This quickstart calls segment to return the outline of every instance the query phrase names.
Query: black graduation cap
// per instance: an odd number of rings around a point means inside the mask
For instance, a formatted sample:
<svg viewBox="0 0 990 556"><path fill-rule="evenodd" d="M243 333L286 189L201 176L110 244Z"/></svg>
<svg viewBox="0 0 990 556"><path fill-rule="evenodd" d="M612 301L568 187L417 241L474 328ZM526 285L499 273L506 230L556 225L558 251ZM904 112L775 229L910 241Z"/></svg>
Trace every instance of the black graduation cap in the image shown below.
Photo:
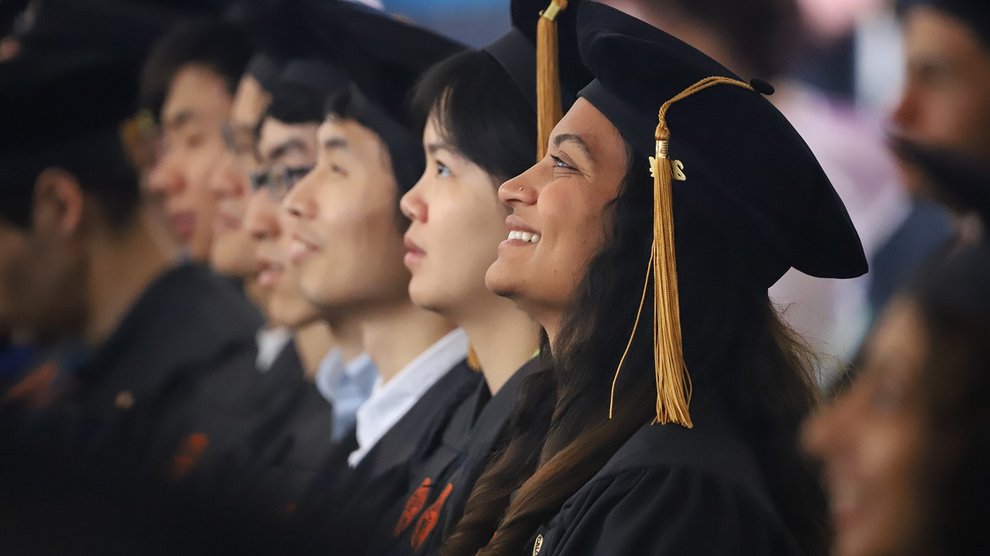
<svg viewBox="0 0 990 556"><path fill-rule="evenodd" d="M985 0L901 0L901 10L907 10L916 6L929 6L954 17L973 30L986 46L990 47L990 3Z"/></svg>
<svg viewBox="0 0 990 556"><path fill-rule="evenodd" d="M78 49L95 49L114 50L117 57L128 57L138 64L143 60L156 40L173 25L188 17L187 13L162 6L129 0L46 0L31 7L31 16L25 18L24 28L19 30L18 37L23 52L39 51L38 53L66 52Z"/></svg>
<svg viewBox="0 0 990 556"><path fill-rule="evenodd" d="M137 82L135 64L97 52L78 51L40 56L25 54L0 65L0 118L4 131L0 136L0 166L4 174L0 188L0 206L4 216L24 225L36 177L41 170L52 165L68 166L69 170L83 167L96 171L112 157L117 161L124 155L120 133L121 127L135 112Z"/></svg>
<svg viewBox="0 0 990 556"><path fill-rule="evenodd" d="M578 91L593 78L581 60L577 44L576 21L580 0L512 0L511 5L512 29L502 37L483 49L496 59L527 99L538 115L538 159L543 157L550 131L576 98Z"/></svg>
<svg viewBox="0 0 990 556"><path fill-rule="evenodd" d="M655 287L657 346L658 391L658 422L691 425L686 401L690 396L690 382L683 364L676 265L706 259L725 260L726 252L691 247L700 237L677 237L677 222L704 219L733 243L725 247L747 259L749 280L768 288L791 267L817 277L848 278L864 274L868 267L859 238L842 203L810 149L784 117L761 93L773 92L766 82L746 83L706 55L674 37L624 13L593 2L586 2L579 13L578 29L582 57L597 79L579 93L610 120L635 150L634 171L654 176L654 243L651 264Z"/></svg>
<svg viewBox="0 0 990 556"><path fill-rule="evenodd" d="M281 72L272 90L272 100L266 114L280 121L291 124L309 122L318 122L323 119L325 107L328 96L350 85L351 81L349 76L328 62L317 58L290 60Z"/></svg>
<svg viewBox="0 0 990 556"><path fill-rule="evenodd" d="M936 191L936 195L949 205L958 209L977 212L985 226L990 223L990 164L947 148L927 145L902 137L892 139L891 146L899 156L923 172Z"/></svg>
<svg viewBox="0 0 990 556"><path fill-rule="evenodd" d="M302 3L303 17L298 31L307 38L317 56L351 78L349 115L377 133L387 145L400 189L404 191L412 187L423 172L423 159L421 141L408 110L408 96L422 73L435 63L463 49L462 45L450 39L377 10L350 2L310 0Z"/></svg>

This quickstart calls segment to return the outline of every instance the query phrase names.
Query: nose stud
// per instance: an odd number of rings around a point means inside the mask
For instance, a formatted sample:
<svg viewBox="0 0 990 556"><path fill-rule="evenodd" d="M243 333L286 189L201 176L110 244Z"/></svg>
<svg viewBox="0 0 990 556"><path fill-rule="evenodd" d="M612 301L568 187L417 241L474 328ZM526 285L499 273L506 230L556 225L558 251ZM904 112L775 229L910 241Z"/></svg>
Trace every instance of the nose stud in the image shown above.
<svg viewBox="0 0 990 556"><path fill-rule="evenodd" d="M524 188L523 187L519 187L518 190L519 191L523 191Z"/></svg>

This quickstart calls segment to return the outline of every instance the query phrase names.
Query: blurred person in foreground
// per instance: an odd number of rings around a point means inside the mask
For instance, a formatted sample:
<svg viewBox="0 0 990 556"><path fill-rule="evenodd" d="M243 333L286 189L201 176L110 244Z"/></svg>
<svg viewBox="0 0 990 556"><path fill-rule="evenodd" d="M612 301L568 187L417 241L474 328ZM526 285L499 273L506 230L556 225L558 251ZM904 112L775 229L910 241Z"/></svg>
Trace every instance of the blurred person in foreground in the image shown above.
<svg viewBox="0 0 990 556"><path fill-rule="evenodd" d="M805 424L804 443L810 452L823 460L836 542L835 553L840 556L896 556L958 554L986 554L990 549L990 519L984 507L990 495L990 481L986 472L990 461L990 255L986 246L965 247L925 272L918 283L893 301L866 348L862 373L833 405Z"/></svg>

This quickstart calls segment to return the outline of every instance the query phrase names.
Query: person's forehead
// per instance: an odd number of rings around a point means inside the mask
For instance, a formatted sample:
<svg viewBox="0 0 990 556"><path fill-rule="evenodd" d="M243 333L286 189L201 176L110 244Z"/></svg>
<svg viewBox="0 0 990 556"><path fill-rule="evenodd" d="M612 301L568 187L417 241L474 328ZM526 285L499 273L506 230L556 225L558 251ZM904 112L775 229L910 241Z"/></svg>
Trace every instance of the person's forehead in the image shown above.
<svg viewBox="0 0 990 556"><path fill-rule="evenodd" d="M271 118L267 118L263 121L259 136L258 149L263 158L270 156L270 152L288 143L303 145L311 145L316 142L317 134L317 122L287 124Z"/></svg>
<svg viewBox="0 0 990 556"><path fill-rule="evenodd" d="M172 82L162 110L162 122L166 128L189 121L207 120L212 121L226 119L230 112L231 98L225 87L223 80L218 74L206 68L195 65L185 67L178 72Z"/></svg>

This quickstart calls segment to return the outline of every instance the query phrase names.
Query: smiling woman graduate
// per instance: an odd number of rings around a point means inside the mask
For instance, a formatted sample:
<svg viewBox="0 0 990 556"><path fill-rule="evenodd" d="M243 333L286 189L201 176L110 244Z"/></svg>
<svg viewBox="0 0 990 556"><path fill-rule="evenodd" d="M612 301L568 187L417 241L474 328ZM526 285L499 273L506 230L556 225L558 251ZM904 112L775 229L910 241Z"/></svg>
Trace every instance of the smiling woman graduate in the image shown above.
<svg viewBox="0 0 990 556"><path fill-rule="evenodd" d="M478 481L459 523L444 547L447 554L825 554L827 547L822 493L796 447L798 424L817 402L806 351L781 322L767 295L767 288L791 267L821 277L852 277L867 271L861 244L842 204L806 144L760 92L771 92L768 84L756 81L756 89L695 49L660 30L600 4L585 3L577 17L581 54L596 78L552 131L547 156L524 174L500 186L500 199L513 209L508 228L540 237L503 242L486 278L489 289L514 300L546 329L555 372L530 388L541 392L524 411L553 415L546 435L516 435Z"/></svg>

